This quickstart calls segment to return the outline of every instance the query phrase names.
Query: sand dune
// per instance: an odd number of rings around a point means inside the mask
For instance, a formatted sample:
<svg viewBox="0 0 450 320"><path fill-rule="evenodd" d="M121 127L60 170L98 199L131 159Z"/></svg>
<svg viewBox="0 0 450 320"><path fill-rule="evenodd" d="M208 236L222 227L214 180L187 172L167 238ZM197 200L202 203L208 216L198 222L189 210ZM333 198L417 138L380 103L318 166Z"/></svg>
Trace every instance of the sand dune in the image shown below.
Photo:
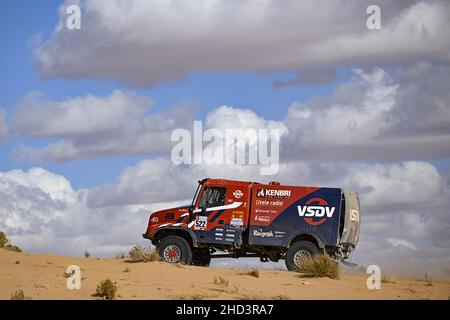
<svg viewBox="0 0 450 320"><path fill-rule="evenodd" d="M19 253L0 249L0 299L10 299L12 293L20 290L33 299L99 299L92 296L99 282L108 278L117 284L117 299L315 299L450 299L450 282L433 280L433 286L427 286L424 280L408 278L392 279L395 283L382 283L381 290L370 290L366 288L366 276L342 275L340 280L302 278L296 273L272 270L259 270L259 278L248 275L248 270L169 265L161 262L139 263L130 263L125 260L115 259L78 258L44 254ZM65 273L68 265L78 265L82 272L81 290L67 290ZM216 280L222 277L224 284ZM130 272L124 272L127 267Z"/></svg>

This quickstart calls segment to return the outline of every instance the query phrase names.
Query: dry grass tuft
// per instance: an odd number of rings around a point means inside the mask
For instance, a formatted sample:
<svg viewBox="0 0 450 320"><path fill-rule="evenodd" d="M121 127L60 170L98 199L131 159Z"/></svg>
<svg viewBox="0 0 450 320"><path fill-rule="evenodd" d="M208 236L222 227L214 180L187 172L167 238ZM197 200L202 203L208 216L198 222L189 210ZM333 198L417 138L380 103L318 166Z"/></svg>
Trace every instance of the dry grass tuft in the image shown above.
<svg viewBox="0 0 450 320"><path fill-rule="evenodd" d="M258 293L250 293L248 294L241 294L239 297L240 300L268 300L268 298Z"/></svg>
<svg viewBox="0 0 450 320"><path fill-rule="evenodd" d="M156 249L152 249L150 248L146 249L140 246L135 246L130 250L129 255L130 258L132 262L145 262L160 261L162 260L157 250Z"/></svg>
<svg viewBox="0 0 450 320"><path fill-rule="evenodd" d="M73 276L75 274L75 270L72 270L72 271L68 273L69 272L64 272L64 276L65 278L69 278Z"/></svg>
<svg viewBox="0 0 450 320"><path fill-rule="evenodd" d="M339 274L340 272L338 264L334 261L327 255L318 255L311 259L308 259L302 262L300 266L297 271L302 274L301 277L327 277L333 279L339 279Z"/></svg>
<svg viewBox="0 0 450 320"><path fill-rule="evenodd" d="M96 292L93 296L100 297L101 297L108 300L113 300L115 297L117 291L117 287L116 286L110 279L107 279L100 282L97 287Z"/></svg>
<svg viewBox="0 0 450 320"><path fill-rule="evenodd" d="M248 275L258 278L259 278L260 274L258 269L253 269L249 271L248 270L247 275Z"/></svg>
<svg viewBox="0 0 450 320"><path fill-rule="evenodd" d="M381 279L381 283L388 284L396 284L396 283L392 278L391 276L387 275L383 275Z"/></svg>
<svg viewBox="0 0 450 320"><path fill-rule="evenodd" d="M217 285L221 287L226 287L227 289L229 285L229 281L226 279L222 277L218 276L218 277L216 276L213 281L213 284Z"/></svg>
<svg viewBox="0 0 450 320"><path fill-rule="evenodd" d="M126 258L126 254L124 253L119 253L115 255L115 259L124 259Z"/></svg>
<svg viewBox="0 0 450 320"><path fill-rule="evenodd" d="M278 295L272 298L275 300L291 300L291 298L289 296L285 295Z"/></svg>
<svg viewBox="0 0 450 320"><path fill-rule="evenodd" d="M429 286L433 286L432 279L431 275L430 277L426 272L425 274L425 278L426 284L424 285Z"/></svg>
<svg viewBox="0 0 450 320"><path fill-rule="evenodd" d="M4 232L0 232L0 248L16 252L22 252L21 249L17 246L11 244L8 239L5 233Z"/></svg>
<svg viewBox="0 0 450 320"><path fill-rule="evenodd" d="M177 300L204 300L209 298L209 296L204 294L198 293L194 294L184 295L181 295L173 296L172 299Z"/></svg>
<svg viewBox="0 0 450 320"><path fill-rule="evenodd" d="M10 300L30 300L33 298L25 296L23 290L18 290L20 291L17 291L12 294L11 295Z"/></svg>

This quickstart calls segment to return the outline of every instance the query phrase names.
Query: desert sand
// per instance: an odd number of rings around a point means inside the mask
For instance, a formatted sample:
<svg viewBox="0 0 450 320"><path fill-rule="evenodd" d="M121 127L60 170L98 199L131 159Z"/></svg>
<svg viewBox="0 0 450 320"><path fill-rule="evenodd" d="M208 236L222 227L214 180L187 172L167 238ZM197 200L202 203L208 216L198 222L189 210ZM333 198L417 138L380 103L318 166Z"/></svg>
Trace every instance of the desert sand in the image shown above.
<svg viewBox="0 0 450 320"><path fill-rule="evenodd" d="M450 282L443 280L434 280L430 287L423 279L405 278L391 279L392 283L382 283L379 290L369 290L366 286L366 275L342 275L339 280L324 278L302 278L298 273L275 270L259 270L259 278L247 274L249 270L172 265L161 262L132 263L124 259L79 258L45 254L18 253L0 249L0 299L10 299L12 293L21 289L32 300L47 299L100 299L93 296L100 281L110 278L117 286L117 299L293 299L316 299L450 299ZM65 273L68 265L78 265L81 269L81 290L67 290Z"/></svg>

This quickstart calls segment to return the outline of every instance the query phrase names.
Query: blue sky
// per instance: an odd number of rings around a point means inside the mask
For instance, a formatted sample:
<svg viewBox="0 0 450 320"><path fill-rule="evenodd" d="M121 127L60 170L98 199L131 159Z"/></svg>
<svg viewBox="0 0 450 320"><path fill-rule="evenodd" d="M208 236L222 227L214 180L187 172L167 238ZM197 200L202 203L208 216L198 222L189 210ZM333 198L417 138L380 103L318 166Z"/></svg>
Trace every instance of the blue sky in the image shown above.
<svg viewBox="0 0 450 320"><path fill-rule="evenodd" d="M96 79L69 80L65 79L46 79L38 75L33 57L34 46L29 42L39 33L45 41L50 37L58 21L58 7L63 3L59 1L32 1L21 0L10 2L1 2L0 7L3 16L0 20L0 33L4 46L1 52L0 67L2 71L0 78L0 104L10 115L12 107L29 92L38 91L50 100L63 100L70 97L83 96L87 94L106 95L116 89L130 89L155 101L151 111L157 112L182 103L192 104L197 119L204 119L205 114L217 107L223 105L252 109L262 117L278 120L283 119L289 106L295 101L304 102L314 96L325 96L331 93L336 86L348 78L349 72L348 68L341 68L335 81L326 85L301 87L293 86L278 89L272 87L272 81L279 79L289 79L295 76L295 72L261 73L257 74L243 71L224 73L193 73L187 79L167 84L158 85L149 89L129 86L114 80ZM69 163L37 163L18 159L11 154L12 148L21 143L37 147L47 144L51 139L37 140L16 137L0 145L2 157L0 164L0 172L17 168L27 169L34 166L39 165L69 178L74 188L86 188L113 181L124 167L136 164L144 158L140 156L118 156L107 158L87 160L76 160ZM90 173L95 167L95 174Z"/></svg>

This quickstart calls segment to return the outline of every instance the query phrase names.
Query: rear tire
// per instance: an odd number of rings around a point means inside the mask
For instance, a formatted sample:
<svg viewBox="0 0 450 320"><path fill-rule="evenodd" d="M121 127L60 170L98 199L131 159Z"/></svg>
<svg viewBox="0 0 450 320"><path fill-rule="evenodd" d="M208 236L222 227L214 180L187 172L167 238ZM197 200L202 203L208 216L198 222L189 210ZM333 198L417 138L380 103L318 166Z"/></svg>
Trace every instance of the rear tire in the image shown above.
<svg viewBox="0 0 450 320"><path fill-rule="evenodd" d="M186 240L181 237L175 236L169 236L162 239L158 245L158 250L161 257L164 262L175 264L173 263L192 264L192 252L191 248L189 244Z"/></svg>
<svg viewBox="0 0 450 320"><path fill-rule="evenodd" d="M290 245L287 251L285 257L285 262L286 266L289 271L297 271L303 259L311 259L319 254L319 250L317 246L313 243L308 241L298 241Z"/></svg>

